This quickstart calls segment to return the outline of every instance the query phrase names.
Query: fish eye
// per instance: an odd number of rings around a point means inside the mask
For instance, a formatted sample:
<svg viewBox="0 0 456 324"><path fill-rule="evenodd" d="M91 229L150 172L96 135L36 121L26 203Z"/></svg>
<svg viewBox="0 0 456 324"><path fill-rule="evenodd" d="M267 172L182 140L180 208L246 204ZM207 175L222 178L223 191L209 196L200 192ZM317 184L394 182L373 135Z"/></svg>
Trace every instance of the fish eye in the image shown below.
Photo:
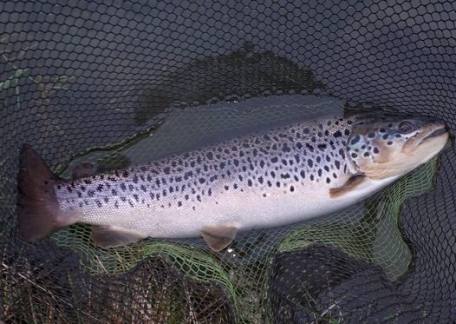
<svg viewBox="0 0 456 324"><path fill-rule="evenodd" d="M401 121L403 122L399 123L398 128L399 132L404 134L409 133L415 130L416 130L416 126L413 122L409 121Z"/></svg>

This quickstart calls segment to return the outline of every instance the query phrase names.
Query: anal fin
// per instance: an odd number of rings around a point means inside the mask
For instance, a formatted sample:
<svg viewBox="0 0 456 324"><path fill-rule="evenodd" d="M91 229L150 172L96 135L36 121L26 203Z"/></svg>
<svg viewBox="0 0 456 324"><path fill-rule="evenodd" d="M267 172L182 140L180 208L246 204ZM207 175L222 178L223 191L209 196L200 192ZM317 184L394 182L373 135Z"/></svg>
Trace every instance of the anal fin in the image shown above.
<svg viewBox="0 0 456 324"><path fill-rule="evenodd" d="M207 226L201 231L201 235L207 244L213 251L218 252L224 249L231 244L235 237L237 232L237 228L233 226L221 225L216 226Z"/></svg>
<svg viewBox="0 0 456 324"><path fill-rule="evenodd" d="M351 191L360 185L366 180L366 176L364 175L354 175L348 179L342 186L335 188L330 188L329 193L331 198L337 198L342 196Z"/></svg>
<svg viewBox="0 0 456 324"><path fill-rule="evenodd" d="M92 225L92 239L95 245L100 247L107 248L120 246L130 244L128 243L133 243L145 238L146 237L134 231L130 231L118 227L112 226Z"/></svg>

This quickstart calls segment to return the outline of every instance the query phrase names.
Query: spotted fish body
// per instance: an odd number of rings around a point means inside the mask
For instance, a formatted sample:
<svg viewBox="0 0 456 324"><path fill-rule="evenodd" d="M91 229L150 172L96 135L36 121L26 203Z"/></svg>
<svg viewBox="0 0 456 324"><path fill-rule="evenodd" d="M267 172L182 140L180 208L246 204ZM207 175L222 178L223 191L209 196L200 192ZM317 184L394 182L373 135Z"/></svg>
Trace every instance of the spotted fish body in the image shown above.
<svg viewBox="0 0 456 324"><path fill-rule="evenodd" d="M306 122L229 140L219 144L159 160L145 166L87 178L64 185L57 185L55 189L59 206L63 210L77 210L80 215L80 221L85 223L113 225L136 231L143 236L162 237L185 237L198 235L206 225L231 225L239 229L280 225L328 213L348 205L370 193L365 191L358 197L349 196L336 199L330 197L329 189L343 185L353 174L347 158L346 146L351 130L352 119L325 119L318 122Z"/></svg>
<svg viewBox="0 0 456 324"><path fill-rule="evenodd" d="M209 237L228 237L229 242L233 235L226 232L275 226L299 221L337 211L363 199L384 187L412 168L404 169L396 168L395 173L384 177L363 178L362 184L358 180L364 166L370 166L369 172L374 173L376 160L385 158L387 152L390 160L394 160L393 143L409 140L415 132L398 136L398 131L394 130L387 136L375 128L375 138L371 138L372 130L367 127L365 136L361 136L362 132L353 133L355 124L360 125L356 116L351 118L328 117L316 120L305 121L241 136L195 150L170 156L145 165L84 178L67 182L51 177L49 170L43 170L45 184L37 180L30 184L28 179L34 175L29 164L39 158L30 149L26 149L21 160L26 162L19 176L19 186L25 194L21 201L25 206L19 214L20 229L28 239L35 239L64 226L77 222L101 226L107 232L126 232L129 239L120 239L119 243L131 241L147 237L173 238L198 236L208 230ZM34 224L32 220L40 218L29 214L37 213L40 208L53 217L44 228L41 223ZM40 187L47 194L45 198L36 199ZM410 160L419 159L409 155ZM426 161L422 159L415 166ZM27 189L33 184L35 189Z"/></svg>

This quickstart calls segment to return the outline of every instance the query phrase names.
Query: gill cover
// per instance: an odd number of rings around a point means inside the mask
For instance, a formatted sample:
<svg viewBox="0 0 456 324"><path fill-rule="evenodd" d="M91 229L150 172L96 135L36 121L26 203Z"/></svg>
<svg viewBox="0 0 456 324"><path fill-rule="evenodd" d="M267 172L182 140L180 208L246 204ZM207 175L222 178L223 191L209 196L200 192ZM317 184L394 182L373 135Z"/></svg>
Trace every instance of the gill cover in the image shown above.
<svg viewBox="0 0 456 324"><path fill-rule="evenodd" d="M353 167L356 171L372 179L382 179L390 177L403 175L429 160L441 151L447 142L449 135L445 124L435 119L427 118L409 118L397 116L357 116L354 120L352 132L347 143L347 153Z"/></svg>

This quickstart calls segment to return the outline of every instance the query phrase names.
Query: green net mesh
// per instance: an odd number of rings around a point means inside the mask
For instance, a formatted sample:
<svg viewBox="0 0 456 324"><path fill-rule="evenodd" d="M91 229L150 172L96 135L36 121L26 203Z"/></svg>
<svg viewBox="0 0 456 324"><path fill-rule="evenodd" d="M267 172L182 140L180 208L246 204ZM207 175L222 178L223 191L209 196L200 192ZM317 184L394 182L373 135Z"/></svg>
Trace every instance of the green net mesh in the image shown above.
<svg viewBox="0 0 456 324"><path fill-rule="evenodd" d="M337 213L288 226L242 233L226 251L213 254L200 239L161 240L151 239L117 249L102 249L92 246L89 226L74 225L32 245L21 241L16 236L16 180L19 147L30 142L61 176L70 178L72 170L82 162L91 162L99 172L144 162L236 134L246 129L315 116L329 111L341 114L348 109L385 109L437 116L454 126L453 100L454 42L452 4L390 1L368 4L345 2L326 3L289 1L197 4L190 2L77 2L1 2L0 7L0 58L0 154L0 319L9 323L323 323L395 322L448 323L455 321L456 233L454 197L454 147L369 199Z"/></svg>

